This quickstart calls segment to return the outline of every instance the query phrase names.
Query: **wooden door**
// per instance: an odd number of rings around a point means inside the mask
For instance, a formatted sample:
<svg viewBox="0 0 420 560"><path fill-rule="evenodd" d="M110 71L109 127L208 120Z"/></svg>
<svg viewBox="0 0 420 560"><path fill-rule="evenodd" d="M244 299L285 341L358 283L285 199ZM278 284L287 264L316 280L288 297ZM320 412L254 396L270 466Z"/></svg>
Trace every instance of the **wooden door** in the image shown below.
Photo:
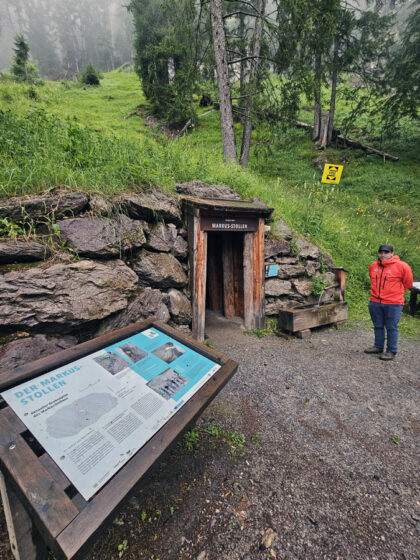
<svg viewBox="0 0 420 560"><path fill-rule="evenodd" d="M228 318L235 317L244 317L243 268L243 234L239 233L221 232L208 233L207 287L207 298L206 305L208 309L220 311Z"/></svg>

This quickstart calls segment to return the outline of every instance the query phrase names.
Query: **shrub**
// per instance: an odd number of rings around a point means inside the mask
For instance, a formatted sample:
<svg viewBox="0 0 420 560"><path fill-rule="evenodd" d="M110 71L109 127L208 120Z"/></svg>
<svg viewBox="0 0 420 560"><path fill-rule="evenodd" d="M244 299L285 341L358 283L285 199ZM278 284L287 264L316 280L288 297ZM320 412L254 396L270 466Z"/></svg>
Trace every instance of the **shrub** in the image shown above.
<svg viewBox="0 0 420 560"><path fill-rule="evenodd" d="M95 85L95 86L100 84L100 77L101 79L100 71L96 68L94 66L90 60L85 69L82 73L80 79L81 83L88 85Z"/></svg>

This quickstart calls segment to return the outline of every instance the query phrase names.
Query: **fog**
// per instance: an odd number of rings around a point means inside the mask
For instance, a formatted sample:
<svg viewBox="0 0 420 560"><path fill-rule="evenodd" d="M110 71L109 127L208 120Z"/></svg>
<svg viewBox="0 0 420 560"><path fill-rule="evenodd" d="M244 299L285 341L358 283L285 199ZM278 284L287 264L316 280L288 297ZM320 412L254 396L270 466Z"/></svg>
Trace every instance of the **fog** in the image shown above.
<svg viewBox="0 0 420 560"><path fill-rule="evenodd" d="M132 59L133 32L130 15L124 5L128 1L118 0L0 0L0 71L9 71L13 56L14 37L22 33L30 46L30 60L37 63L41 76L51 79L68 79L84 68L89 60L103 71L109 71Z"/></svg>

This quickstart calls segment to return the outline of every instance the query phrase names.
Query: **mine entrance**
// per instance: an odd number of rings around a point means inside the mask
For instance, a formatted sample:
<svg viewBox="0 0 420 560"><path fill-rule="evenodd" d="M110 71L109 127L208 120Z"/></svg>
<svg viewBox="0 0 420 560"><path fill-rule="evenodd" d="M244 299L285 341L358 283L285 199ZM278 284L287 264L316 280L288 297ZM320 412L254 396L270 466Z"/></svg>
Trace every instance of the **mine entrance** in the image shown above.
<svg viewBox="0 0 420 560"><path fill-rule="evenodd" d="M236 232L209 232L207 243L207 273L206 308L212 310L221 312L226 318L239 317L244 318L244 280L243 267L244 235Z"/></svg>
<svg viewBox="0 0 420 560"><path fill-rule="evenodd" d="M206 310L219 311L228 319L242 318L246 329L263 328L265 323L264 304L264 220L270 217L273 209L254 201L199 199L192 197L184 197L183 205L188 233L190 284L192 307L192 331L195 338L200 341L204 340L206 315Z"/></svg>

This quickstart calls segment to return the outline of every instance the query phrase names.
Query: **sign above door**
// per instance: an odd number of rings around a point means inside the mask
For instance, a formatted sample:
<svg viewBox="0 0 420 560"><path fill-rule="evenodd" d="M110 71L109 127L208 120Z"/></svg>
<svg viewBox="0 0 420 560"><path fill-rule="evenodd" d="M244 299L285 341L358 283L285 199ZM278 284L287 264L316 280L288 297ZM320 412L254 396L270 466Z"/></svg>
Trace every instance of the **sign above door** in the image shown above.
<svg viewBox="0 0 420 560"><path fill-rule="evenodd" d="M249 217L218 216L214 215L211 216L201 215L201 231L214 231L247 232L256 232L258 229L258 217L253 218Z"/></svg>

